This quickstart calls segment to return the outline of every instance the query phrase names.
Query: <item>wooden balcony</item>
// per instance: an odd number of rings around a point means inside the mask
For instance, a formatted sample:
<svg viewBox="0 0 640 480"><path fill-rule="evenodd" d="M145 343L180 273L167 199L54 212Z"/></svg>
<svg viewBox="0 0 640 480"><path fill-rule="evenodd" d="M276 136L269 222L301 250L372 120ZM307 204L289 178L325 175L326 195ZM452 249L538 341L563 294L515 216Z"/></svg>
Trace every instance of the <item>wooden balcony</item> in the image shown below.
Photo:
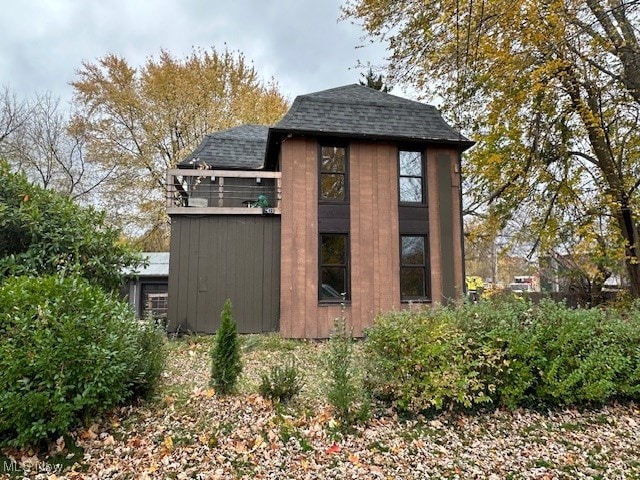
<svg viewBox="0 0 640 480"><path fill-rule="evenodd" d="M254 215L280 215L281 185L281 173L268 171L244 171L189 169L170 169L167 173L167 188L166 205L168 214L231 214Z"/></svg>

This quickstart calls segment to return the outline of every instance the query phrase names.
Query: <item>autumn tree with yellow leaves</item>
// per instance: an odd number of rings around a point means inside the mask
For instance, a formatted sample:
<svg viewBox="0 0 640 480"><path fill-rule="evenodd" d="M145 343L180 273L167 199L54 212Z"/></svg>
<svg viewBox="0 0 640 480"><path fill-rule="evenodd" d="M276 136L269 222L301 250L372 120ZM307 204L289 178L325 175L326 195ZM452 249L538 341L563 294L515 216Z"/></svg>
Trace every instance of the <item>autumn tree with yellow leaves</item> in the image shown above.
<svg viewBox="0 0 640 480"><path fill-rule="evenodd" d="M359 20L369 36L388 43L390 50L389 72L393 81L409 84L426 94L444 98L443 111L478 142L465 159L467 213L481 214L496 231L515 218L532 248L542 255L567 245L578 254L589 253L598 264L597 272L605 271L619 259L624 261L632 295L640 296L638 219L640 175L640 139L637 134L640 120L640 44L638 36L640 2L617 0L445 0L430 2L403 0L348 0L343 9L345 17Z"/></svg>
<svg viewBox="0 0 640 480"><path fill-rule="evenodd" d="M73 81L75 113L71 123L71 132L82 133L87 140L87 156L113 171L104 186L101 205L116 223L128 227L128 231L141 236L141 247L152 250L168 248L168 225L164 207L167 169L174 167L197 146L206 134L246 123L273 124L287 111L288 103L273 80L266 83L261 80L256 70L240 52L208 50L194 50L185 59L178 59L163 49L157 58L150 57L142 67L134 68L123 58L113 54L106 55L94 63L84 62L77 72L77 80Z"/></svg>

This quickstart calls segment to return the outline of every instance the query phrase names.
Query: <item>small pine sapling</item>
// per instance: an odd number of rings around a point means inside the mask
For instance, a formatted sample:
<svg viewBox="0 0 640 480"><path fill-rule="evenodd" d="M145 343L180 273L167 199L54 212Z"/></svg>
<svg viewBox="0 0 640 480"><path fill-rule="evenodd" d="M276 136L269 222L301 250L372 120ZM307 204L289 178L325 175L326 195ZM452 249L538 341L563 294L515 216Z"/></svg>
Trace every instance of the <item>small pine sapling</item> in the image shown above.
<svg viewBox="0 0 640 480"><path fill-rule="evenodd" d="M329 380L327 392L327 399L333 408L335 416L340 422L340 429L347 431L355 424L364 422L369 418L370 410L370 400L367 393L363 387L361 380L357 378L355 371L353 345L354 341L351 332L347 330L346 319L344 315L345 307L343 302L342 307L343 313L342 317L335 319L334 326L329 342L329 352L326 362Z"/></svg>
<svg viewBox="0 0 640 480"><path fill-rule="evenodd" d="M227 299L221 313L221 322L220 327L216 333L215 339L210 352L211 360L211 376L210 385L214 387L218 393L225 394L234 392L238 378L242 370L242 365L240 355L240 347L236 323L232 316L232 306L231 301Z"/></svg>
<svg viewBox="0 0 640 480"><path fill-rule="evenodd" d="M262 397L270 399L277 403L287 403L300 392L303 386L302 373L294 361L290 360L283 365L276 365L272 367L269 373L262 373L262 381L259 387L259 392Z"/></svg>

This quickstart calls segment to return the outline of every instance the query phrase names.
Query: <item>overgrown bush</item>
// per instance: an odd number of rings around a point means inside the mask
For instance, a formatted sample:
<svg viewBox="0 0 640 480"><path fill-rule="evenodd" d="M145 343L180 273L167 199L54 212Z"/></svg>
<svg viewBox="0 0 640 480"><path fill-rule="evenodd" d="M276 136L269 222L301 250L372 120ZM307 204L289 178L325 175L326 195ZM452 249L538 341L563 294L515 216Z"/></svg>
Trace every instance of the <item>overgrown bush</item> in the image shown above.
<svg viewBox="0 0 640 480"><path fill-rule="evenodd" d="M132 377L135 381L132 385L132 392L135 397L145 397L154 392L157 388L166 363L166 332L154 319L150 318L144 321L138 321L138 330L135 337L137 349L140 354L137 363L134 365Z"/></svg>
<svg viewBox="0 0 640 480"><path fill-rule="evenodd" d="M419 411L448 408L468 408L486 404L506 407L600 403L617 398L640 398L640 309L633 309L623 316L614 310L590 309L571 309L562 304L544 301L536 306L522 299L504 300L451 307L438 307L419 312L396 312L380 316L369 331L365 349L369 366L367 376L369 384L378 397L388 400L400 410Z"/></svg>
<svg viewBox="0 0 640 480"><path fill-rule="evenodd" d="M219 328L216 333L214 341L210 352L211 362L211 375L210 384L215 387L217 392L221 394L231 393L235 389L238 378L242 370L242 365L240 355L240 345L238 336L236 323L232 316L232 306L231 301L227 299L221 313L221 323Z"/></svg>
<svg viewBox="0 0 640 480"><path fill-rule="evenodd" d="M293 360L290 360L282 365L272 366L268 373L261 374L261 383L259 387L259 391L260 395L279 403L286 403L301 391L303 385L302 374Z"/></svg>
<svg viewBox="0 0 640 480"><path fill-rule="evenodd" d="M533 368L539 372L540 378L535 384L535 398L546 404L563 404L593 402L600 403L616 397L640 398L640 316L636 310L634 316L622 317L618 313L597 308L589 309L569 309L560 304L545 302L532 311L536 316L530 328L539 353L529 359ZM514 361L523 361L513 353Z"/></svg>
<svg viewBox="0 0 640 480"><path fill-rule="evenodd" d="M65 434L69 429L122 402L149 391L157 382L164 360L162 337L158 333L140 325L135 319L129 306L78 276L8 277L0 286L0 445L23 446Z"/></svg>
<svg viewBox="0 0 640 480"><path fill-rule="evenodd" d="M368 331L365 346L365 354L367 358L367 384L378 397L391 402L400 410L411 411L437 410L453 405L468 407L489 402L496 387L495 372L500 370L503 359L500 351L489 345L484 345L473 339L468 338L456 322L455 309L435 307L421 312L399 311L380 316L376 319L375 326Z"/></svg>

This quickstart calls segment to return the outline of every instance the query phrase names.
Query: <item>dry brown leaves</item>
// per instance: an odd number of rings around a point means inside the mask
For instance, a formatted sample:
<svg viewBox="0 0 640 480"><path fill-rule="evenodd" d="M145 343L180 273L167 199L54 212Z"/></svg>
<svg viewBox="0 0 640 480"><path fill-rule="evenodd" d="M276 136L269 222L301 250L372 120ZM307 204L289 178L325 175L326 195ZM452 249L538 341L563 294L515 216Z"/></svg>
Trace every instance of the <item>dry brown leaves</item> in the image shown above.
<svg viewBox="0 0 640 480"><path fill-rule="evenodd" d="M228 479L241 478L272 479L314 479L318 478L367 479L481 478L485 479L640 478L640 409L637 404L616 405L585 411L572 409L544 412L520 410L512 412L499 411L471 416L444 414L434 418L400 419L390 411L381 411L367 424L347 435L337 434L335 421L321 395L322 383L313 380L321 375L322 343L302 343L284 353L295 358L307 374L304 394L290 407L279 409L256 394L260 373L268 368L269 363L283 360L281 351L256 347L244 353L245 368L239 394L221 397L208 387L208 340L174 342L162 389L155 400L115 410L108 418L72 433L75 442L84 449L83 459L60 473L48 461L48 457L30 452L4 452L29 470L22 471L24 477L48 479L191 479ZM67 447L58 441L49 453L64 453Z"/></svg>

